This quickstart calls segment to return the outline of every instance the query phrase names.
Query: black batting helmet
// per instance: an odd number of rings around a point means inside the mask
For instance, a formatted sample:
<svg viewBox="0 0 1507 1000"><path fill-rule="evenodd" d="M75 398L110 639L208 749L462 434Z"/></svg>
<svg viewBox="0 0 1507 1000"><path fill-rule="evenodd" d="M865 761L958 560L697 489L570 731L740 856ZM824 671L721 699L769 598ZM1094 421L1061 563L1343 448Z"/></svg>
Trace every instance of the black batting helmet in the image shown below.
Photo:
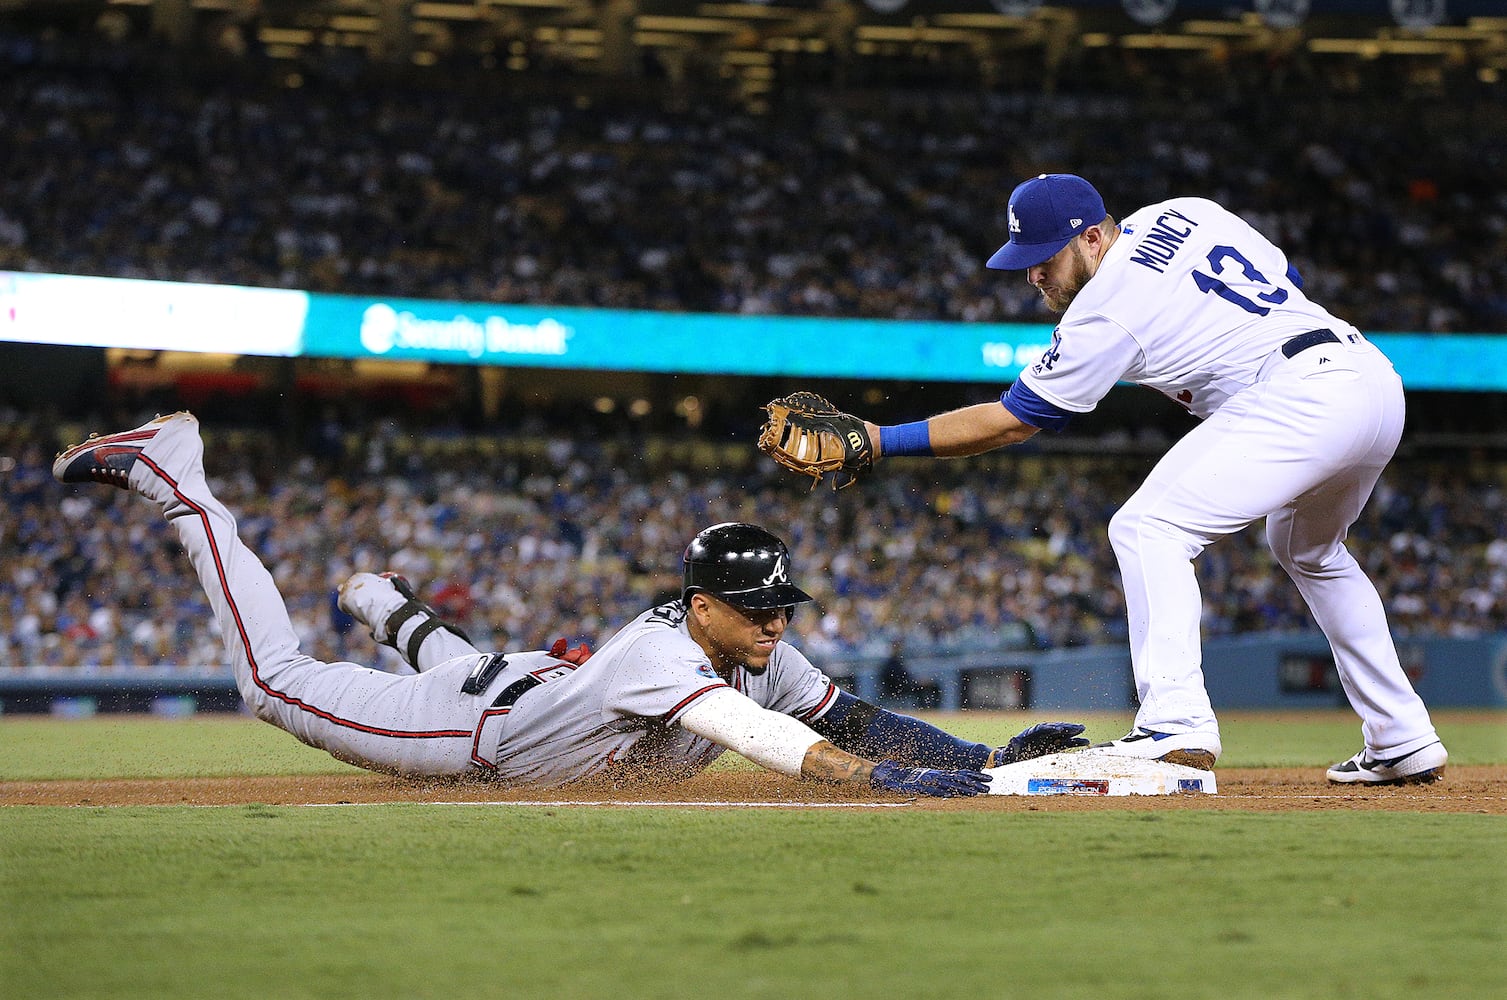
<svg viewBox="0 0 1507 1000"><path fill-rule="evenodd" d="M786 607L812 601L812 597L789 581L789 550L778 537L758 526L745 523L727 522L704 529L693 538L684 553L682 598L687 601L695 591L705 591L737 607L756 609Z"/></svg>

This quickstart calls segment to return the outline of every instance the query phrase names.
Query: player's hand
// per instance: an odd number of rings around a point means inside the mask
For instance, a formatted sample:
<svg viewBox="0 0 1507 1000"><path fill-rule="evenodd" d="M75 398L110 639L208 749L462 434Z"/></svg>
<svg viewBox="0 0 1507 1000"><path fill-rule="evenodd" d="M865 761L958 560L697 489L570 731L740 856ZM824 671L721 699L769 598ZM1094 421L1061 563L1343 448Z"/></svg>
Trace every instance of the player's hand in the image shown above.
<svg viewBox="0 0 1507 1000"><path fill-rule="evenodd" d="M1064 722L1047 722L1030 727L1009 740L1008 744L993 751L987 766L996 767L1074 748L1087 746L1089 741L1079 736L1086 728L1080 724Z"/></svg>
<svg viewBox="0 0 1507 1000"><path fill-rule="evenodd" d="M904 794L950 797L979 795L987 792L991 776L976 771L904 767L891 761L883 761L876 765L870 777L870 784L877 789Z"/></svg>

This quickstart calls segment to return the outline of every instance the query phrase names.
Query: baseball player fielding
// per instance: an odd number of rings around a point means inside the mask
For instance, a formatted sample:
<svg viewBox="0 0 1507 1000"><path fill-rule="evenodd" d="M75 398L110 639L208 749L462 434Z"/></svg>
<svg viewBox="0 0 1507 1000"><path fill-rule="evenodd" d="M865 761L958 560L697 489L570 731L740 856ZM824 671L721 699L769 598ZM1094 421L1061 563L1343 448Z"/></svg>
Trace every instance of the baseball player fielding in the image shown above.
<svg viewBox="0 0 1507 1000"><path fill-rule="evenodd" d="M1307 296L1301 275L1282 250L1235 213L1206 198L1177 197L1137 209L1117 223L1090 182L1072 174L1043 174L1018 184L1008 201L1009 240L986 263L993 269L1021 271L1049 310L1062 313L1049 347L999 399L885 428L865 421L845 449L841 444L857 418L792 396L771 406L760 446L784 466L814 477L833 470L848 483L885 456L969 456L1027 440L1042 430L1059 431L1124 381L1157 390L1203 421L1176 443L1109 521L1109 537L1123 576L1130 652L1139 706L1133 730L1110 745L1124 755L1211 768L1222 752L1220 731L1202 673L1201 600L1193 561L1208 545L1263 519L1271 554L1293 580L1331 647L1342 685L1361 723L1361 750L1326 770L1328 781L1343 784L1398 784L1437 780L1449 759L1425 707L1401 666L1378 592L1344 541L1399 443L1404 421L1404 387L1388 359L1354 327Z"/></svg>

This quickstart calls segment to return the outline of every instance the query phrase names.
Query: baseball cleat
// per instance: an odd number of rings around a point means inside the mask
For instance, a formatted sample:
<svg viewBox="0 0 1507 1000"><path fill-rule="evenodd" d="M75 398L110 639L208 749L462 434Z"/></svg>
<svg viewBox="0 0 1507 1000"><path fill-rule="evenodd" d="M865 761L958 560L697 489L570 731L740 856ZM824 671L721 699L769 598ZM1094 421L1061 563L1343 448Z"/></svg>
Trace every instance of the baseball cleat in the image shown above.
<svg viewBox="0 0 1507 1000"><path fill-rule="evenodd" d="M130 473L143 449L168 427L184 422L198 423L186 410L165 416L159 416L132 430L103 435L93 434L84 442L67 448L56 456L52 469L53 477L63 483L96 482L128 490Z"/></svg>
<svg viewBox="0 0 1507 1000"><path fill-rule="evenodd" d="M1164 733L1135 728L1129 734L1117 740L1094 745L1092 749L1100 749L1114 755L1161 761L1211 771L1222 749L1218 736L1210 733Z"/></svg>
<svg viewBox="0 0 1507 1000"><path fill-rule="evenodd" d="M1326 772L1329 782L1338 784L1397 785L1434 782L1441 778L1448 758L1447 752L1441 742L1435 742L1412 752L1388 759L1374 757L1369 749L1364 749L1348 760L1332 766Z"/></svg>

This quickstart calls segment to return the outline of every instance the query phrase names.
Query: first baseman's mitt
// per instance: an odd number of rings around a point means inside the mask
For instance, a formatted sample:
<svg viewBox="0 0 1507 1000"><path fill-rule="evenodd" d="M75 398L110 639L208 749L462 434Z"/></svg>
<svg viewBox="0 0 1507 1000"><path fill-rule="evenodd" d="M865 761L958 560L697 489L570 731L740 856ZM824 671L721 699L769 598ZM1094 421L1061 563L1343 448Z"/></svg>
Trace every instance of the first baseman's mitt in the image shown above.
<svg viewBox="0 0 1507 1000"><path fill-rule="evenodd" d="M837 409L825 398L815 393L800 391L771 401L765 407L768 417L762 429L757 447L785 468L811 477L813 490L827 472L835 472L834 489L841 489L850 485L873 465L873 445L862 419Z"/></svg>

